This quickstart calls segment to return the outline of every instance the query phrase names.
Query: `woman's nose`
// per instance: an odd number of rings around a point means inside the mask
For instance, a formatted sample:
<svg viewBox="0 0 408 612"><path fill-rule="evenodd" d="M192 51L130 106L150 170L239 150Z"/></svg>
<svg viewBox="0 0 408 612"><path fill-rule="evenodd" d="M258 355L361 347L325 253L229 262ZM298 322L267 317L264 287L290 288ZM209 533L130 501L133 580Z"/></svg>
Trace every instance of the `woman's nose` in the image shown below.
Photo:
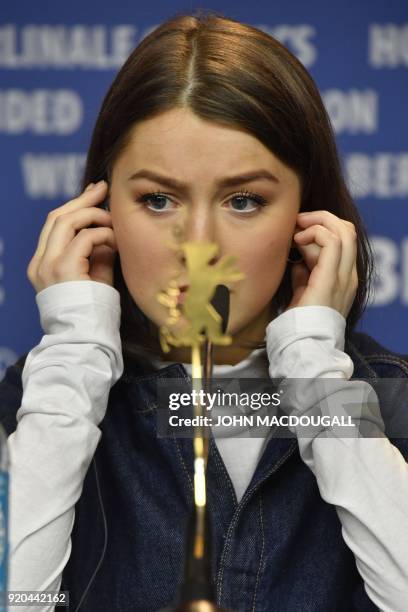
<svg viewBox="0 0 408 612"><path fill-rule="evenodd" d="M184 222L175 229L174 233L179 242L198 242L209 243L207 242L217 243L217 238L214 220L209 213L199 214L190 213L189 215L185 217ZM219 255L212 258L209 262L210 266L214 264L218 261ZM180 255L180 259L184 266L186 262L184 255Z"/></svg>
<svg viewBox="0 0 408 612"><path fill-rule="evenodd" d="M178 221L177 226L173 228L173 235L180 240L192 242L216 242L216 221L213 213L208 206L200 206L192 207L192 209L183 211L182 216Z"/></svg>
<svg viewBox="0 0 408 612"><path fill-rule="evenodd" d="M215 237L215 233L214 220L209 210L201 210L197 212L191 210L185 218L184 223L184 230L187 241L198 242L213 242Z"/></svg>

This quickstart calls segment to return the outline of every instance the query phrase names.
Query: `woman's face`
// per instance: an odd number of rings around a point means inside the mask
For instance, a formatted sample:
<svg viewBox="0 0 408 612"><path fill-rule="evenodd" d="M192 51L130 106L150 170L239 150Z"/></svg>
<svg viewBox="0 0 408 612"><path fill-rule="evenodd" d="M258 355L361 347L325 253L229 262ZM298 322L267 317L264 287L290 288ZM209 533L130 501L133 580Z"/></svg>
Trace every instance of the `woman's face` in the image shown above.
<svg viewBox="0 0 408 612"><path fill-rule="evenodd" d="M217 242L220 256L233 255L239 268L246 276L243 280L230 285L230 316L227 332L233 335L235 344L242 339L260 342L264 340L266 324L277 314L271 312L270 302L279 286L284 273L300 206L300 183L296 174L273 155L259 140L245 132L201 119L187 109L173 109L154 118L140 122L133 128L130 143L118 158L112 170L110 190L110 209L121 262L123 276L130 293L144 314L157 326L164 325L169 310L157 301L156 294L167 288L176 270L181 271L176 282L181 286L188 282L186 266L168 244L174 241L174 226L183 229L183 240ZM222 347L224 363L231 358L232 347Z"/></svg>

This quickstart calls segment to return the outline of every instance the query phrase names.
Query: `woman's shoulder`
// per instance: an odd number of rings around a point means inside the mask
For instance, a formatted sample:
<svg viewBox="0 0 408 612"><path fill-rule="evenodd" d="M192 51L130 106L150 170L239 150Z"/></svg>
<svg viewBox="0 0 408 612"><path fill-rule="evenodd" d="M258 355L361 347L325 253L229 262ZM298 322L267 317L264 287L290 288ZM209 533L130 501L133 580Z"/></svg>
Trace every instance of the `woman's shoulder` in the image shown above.
<svg viewBox="0 0 408 612"><path fill-rule="evenodd" d="M0 422L8 435L15 431L17 425L16 414L21 405L23 394L22 374L28 353L21 355L15 363L7 367L3 377L0 381ZM124 354L124 370L122 375L112 388L115 392L120 394L123 390L123 385L133 381L138 378L154 373L155 369L148 359L138 358Z"/></svg>
<svg viewBox="0 0 408 612"><path fill-rule="evenodd" d="M366 376L370 378L408 378L408 355L395 352L383 345L367 333L354 331L350 333L345 342L345 350L350 356L354 362L355 370L359 376Z"/></svg>
<svg viewBox="0 0 408 612"><path fill-rule="evenodd" d="M381 413L385 426L385 434L399 450L407 462L408 460L408 415L406 400L408 389L408 355L395 352L384 346L368 334L361 332L353 332L346 341L345 349L352 358L355 366L353 378L367 378L375 390L381 409Z"/></svg>

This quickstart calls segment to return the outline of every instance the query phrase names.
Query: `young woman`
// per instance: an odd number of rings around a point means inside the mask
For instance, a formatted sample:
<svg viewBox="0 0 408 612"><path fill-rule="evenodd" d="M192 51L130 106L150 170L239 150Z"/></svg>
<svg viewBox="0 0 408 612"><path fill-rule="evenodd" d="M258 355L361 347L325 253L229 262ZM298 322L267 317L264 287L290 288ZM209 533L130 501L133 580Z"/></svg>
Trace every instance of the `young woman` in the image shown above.
<svg viewBox="0 0 408 612"><path fill-rule="evenodd" d="M371 438L337 437L323 427L311 437L286 438L271 430L264 438L211 438L208 465L208 504L214 527L213 578L219 604L236 610L327 611L407 610L408 600L408 445L405 439L387 437L381 409L384 401L364 379L407 378L408 364L364 334L353 331L366 303L372 264L366 233L342 176L330 123L314 82L299 61L280 43L257 29L213 13L176 16L162 24L138 45L117 75L103 102L89 149L81 195L49 213L28 269L45 334L37 347L7 371L0 388L1 419L8 432L11 457L10 590L69 590L72 610L155 611L175 601L181 576L185 526L192 503L193 450L191 440L157 436L157 382L164 378L186 379L191 372L189 349L174 347L164 355L157 336L169 313L155 298L172 280L175 268L181 265L180 287L188 283L186 264L170 247L176 229L188 240L217 242L220 256L233 255L246 278L232 285L228 331L234 343L214 348L214 377L335 378L331 399L335 406L340 391L348 390L347 414L371 425ZM394 392L391 416L404 416L404 397ZM307 395L294 408L301 414L313 408Z"/></svg>

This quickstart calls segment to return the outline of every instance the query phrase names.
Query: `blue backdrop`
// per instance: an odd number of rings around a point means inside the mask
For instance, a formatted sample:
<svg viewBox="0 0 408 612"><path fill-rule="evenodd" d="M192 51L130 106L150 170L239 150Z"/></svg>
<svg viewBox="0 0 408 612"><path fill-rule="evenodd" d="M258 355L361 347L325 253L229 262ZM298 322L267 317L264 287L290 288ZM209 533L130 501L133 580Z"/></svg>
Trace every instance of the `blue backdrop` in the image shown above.
<svg viewBox="0 0 408 612"><path fill-rule="evenodd" d="M209 8L263 29L282 41L302 62L312 74L321 92L334 127L347 181L365 222L376 254L378 277L370 306L358 327L394 351L408 354L407 308L408 304L408 123L406 119L408 104L408 2L376 0L339 3L330 7L324 0L304 2L289 0L250 3L237 1L193 2L126 2L122 0L50 4L36 0L3 3L0 18L0 138L1 176L0 259L0 380L6 366L38 343L42 335L34 291L26 276L27 266L35 250L39 234L48 212L75 196L78 191L91 131L103 97L114 76L133 48L150 30L177 11Z"/></svg>

